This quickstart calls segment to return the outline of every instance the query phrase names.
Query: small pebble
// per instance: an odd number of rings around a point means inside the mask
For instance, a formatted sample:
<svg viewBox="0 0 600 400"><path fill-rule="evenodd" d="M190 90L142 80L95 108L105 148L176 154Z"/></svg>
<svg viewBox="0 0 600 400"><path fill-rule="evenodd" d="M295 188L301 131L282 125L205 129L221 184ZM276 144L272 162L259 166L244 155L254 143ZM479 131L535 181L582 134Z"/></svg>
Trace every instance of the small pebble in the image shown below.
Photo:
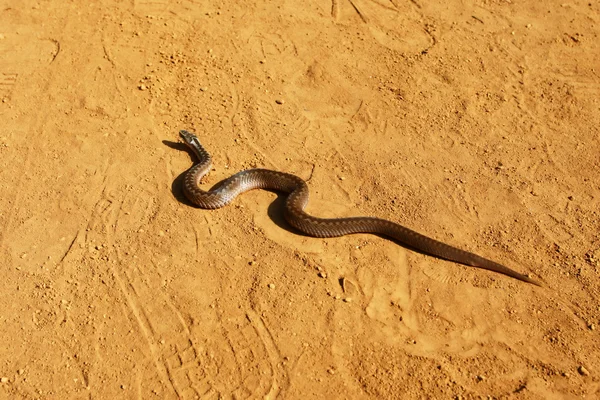
<svg viewBox="0 0 600 400"><path fill-rule="evenodd" d="M7 377L3 377L1 378L0 379L0 383L6 383L8 382L8 378Z"/></svg>
<svg viewBox="0 0 600 400"><path fill-rule="evenodd" d="M595 324L591 323L589 326L589 329L593 331L594 329L595 331Z"/></svg>
<svg viewBox="0 0 600 400"><path fill-rule="evenodd" d="M353 299L351 297L347 297L342 300L347 303L353 302L352 301Z"/></svg>
<svg viewBox="0 0 600 400"><path fill-rule="evenodd" d="M143 90L142 91L146 89L146 85L145 84L141 84L138 86L139 90Z"/></svg>
<svg viewBox="0 0 600 400"><path fill-rule="evenodd" d="M327 278L327 274L324 272L322 271L318 273L318 276L322 278Z"/></svg>
<svg viewBox="0 0 600 400"><path fill-rule="evenodd" d="M280 105L284 104L284 100L280 99L276 99L275 102Z"/></svg>
<svg viewBox="0 0 600 400"><path fill-rule="evenodd" d="M580 367L579 365L578 372L583 376L589 376L589 372L582 364Z"/></svg>
<svg viewBox="0 0 600 400"><path fill-rule="evenodd" d="M275 288L275 284L271 283L269 285L268 283L268 287L271 289L274 289Z"/></svg>

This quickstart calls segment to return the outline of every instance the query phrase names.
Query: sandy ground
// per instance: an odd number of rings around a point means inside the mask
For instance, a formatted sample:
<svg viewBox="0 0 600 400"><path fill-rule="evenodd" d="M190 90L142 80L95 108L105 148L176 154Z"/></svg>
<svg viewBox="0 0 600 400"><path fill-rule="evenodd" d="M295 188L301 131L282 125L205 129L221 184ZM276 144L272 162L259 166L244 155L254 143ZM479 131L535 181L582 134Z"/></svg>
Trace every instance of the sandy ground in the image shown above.
<svg viewBox="0 0 600 400"><path fill-rule="evenodd" d="M0 244L0 398L55 399L290 398L366 399L427 398L562 399L600 397L600 37L600 4L596 1L487 0L461 1L340 0L229 2L181 0L83 1L0 1ZM181 176L194 161L178 140L179 129L194 130L215 158L208 186L244 168L263 167L294 173L308 180L311 191L310 213L321 216L377 215L503 263L544 282L543 289L504 276L421 255L376 236L358 235L322 240L297 235L281 218L283 196L263 191L248 192L224 209L209 211L191 207L181 195Z"/></svg>

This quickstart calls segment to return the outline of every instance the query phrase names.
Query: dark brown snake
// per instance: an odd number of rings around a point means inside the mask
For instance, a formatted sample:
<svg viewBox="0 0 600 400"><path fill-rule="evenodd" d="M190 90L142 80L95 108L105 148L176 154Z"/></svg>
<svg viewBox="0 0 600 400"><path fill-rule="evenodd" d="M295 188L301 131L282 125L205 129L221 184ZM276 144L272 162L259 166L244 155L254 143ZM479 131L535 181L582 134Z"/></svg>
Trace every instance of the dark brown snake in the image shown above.
<svg viewBox="0 0 600 400"><path fill-rule="evenodd" d="M307 235L321 238L338 237L355 233L370 233L386 236L408 247L428 255L470 266L485 269L506 275L522 281L541 286L538 282L501 264L430 238L391 221L373 217L357 217L328 219L311 216L304 211L309 199L309 191L306 181L294 175L266 169L252 169L239 172L226 179L210 191L205 191L199 188L200 181L210 170L212 163L211 157L192 133L182 130L179 135L200 161L185 174L183 188L185 196L194 204L205 209L218 209L228 204L241 193L254 189L267 189L288 193L284 210L284 217L290 225Z"/></svg>

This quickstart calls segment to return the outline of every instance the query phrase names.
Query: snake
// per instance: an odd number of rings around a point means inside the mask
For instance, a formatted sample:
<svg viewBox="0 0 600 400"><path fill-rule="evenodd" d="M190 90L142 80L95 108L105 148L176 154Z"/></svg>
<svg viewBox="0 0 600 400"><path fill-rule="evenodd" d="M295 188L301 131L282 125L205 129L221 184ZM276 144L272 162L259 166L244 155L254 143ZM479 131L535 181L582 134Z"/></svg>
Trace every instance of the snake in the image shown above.
<svg viewBox="0 0 600 400"><path fill-rule="evenodd" d="M478 255L433 239L394 222L376 217L364 216L337 218L321 218L313 216L304 211L309 199L309 188L305 180L293 174L260 168L243 170L227 178L208 191L201 189L200 182L212 169L212 158L202 145L195 134L182 129L179 136L196 157L198 161L183 175L183 193L190 202L202 209L217 209L228 205L240 194L255 189L262 189L285 193L284 217L289 225L306 235L319 238L330 238L359 233L368 233L386 237L412 250L441 259L502 274L524 282L539 286L542 284L528 276L515 271L503 265Z"/></svg>

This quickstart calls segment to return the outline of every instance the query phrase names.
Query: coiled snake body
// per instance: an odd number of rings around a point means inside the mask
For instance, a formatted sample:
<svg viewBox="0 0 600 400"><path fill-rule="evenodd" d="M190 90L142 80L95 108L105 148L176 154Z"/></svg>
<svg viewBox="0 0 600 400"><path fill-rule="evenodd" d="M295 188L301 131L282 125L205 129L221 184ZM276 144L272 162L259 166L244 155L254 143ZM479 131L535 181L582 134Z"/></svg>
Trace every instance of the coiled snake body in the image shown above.
<svg viewBox="0 0 600 400"><path fill-rule="evenodd" d="M391 221L373 217L355 217L326 219L312 216L303 211L309 200L309 191L306 182L295 175L266 169L252 169L239 172L223 181L215 188L209 191L205 191L199 188L199 182L210 170L212 163L211 157L192 133L182 130L179 135L200 161L184 175L183 191L186 197L197 206L207 209L221 208L229 203L241 193L254 189L268 189L288 193L284 210L284 217L291 226L310 236L323 238L343 236L354 233L369 233L383 235L395 240L408 247L428 255L496 272L530 283L540 286L538 282L501 264L430 238Z"/></svg>

